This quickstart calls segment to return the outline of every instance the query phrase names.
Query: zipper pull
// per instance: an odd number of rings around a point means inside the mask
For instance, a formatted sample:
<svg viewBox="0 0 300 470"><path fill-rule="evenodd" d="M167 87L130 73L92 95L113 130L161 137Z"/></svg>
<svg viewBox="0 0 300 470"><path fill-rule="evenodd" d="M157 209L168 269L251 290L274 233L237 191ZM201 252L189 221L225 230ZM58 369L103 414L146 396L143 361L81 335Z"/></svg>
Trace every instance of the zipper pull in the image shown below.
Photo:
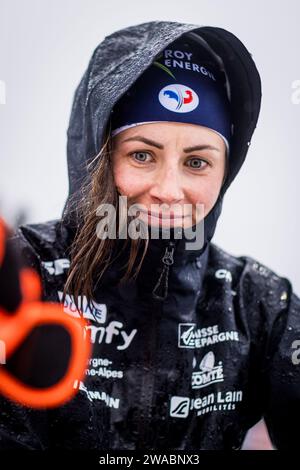
<svg viewBox="0 0 300 470"><path fill-rule="evenodd" d="M174 258L173 256L175 247L175 243L170 242L165 251L162 261L164 265L162 272L152 292L153 297L159 300L163 300L167 297L168 291L168 284L169 268L174 262Z"/></svg>

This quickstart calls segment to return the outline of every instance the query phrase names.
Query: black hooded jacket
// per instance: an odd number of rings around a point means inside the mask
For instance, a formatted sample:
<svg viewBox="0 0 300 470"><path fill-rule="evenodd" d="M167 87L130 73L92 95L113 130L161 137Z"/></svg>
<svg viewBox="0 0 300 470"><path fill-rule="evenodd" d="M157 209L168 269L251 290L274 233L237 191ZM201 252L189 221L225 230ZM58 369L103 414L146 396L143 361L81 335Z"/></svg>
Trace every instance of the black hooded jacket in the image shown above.
<svg viewBox="0 0 300 470"><path fill-rule="evenodd" d="M154 21L123 29L108 36L96 49L75 94L68 133L69 201L79 196L81 187L88 177L88 164L98 153L112 107L166 46L185 33L191 32L205 40L222 61L230 87L233 130L228 175L217 202L205 221L205 243L201 250L185 250L184 240L150 240L149 249L137 280L121 287L118 282L126 251L107 271L100 286L95 291L95 300L90 307L84 300L83 315L89 319L93 353L87 369L85 381L75 384L79 390L74 399L59 408L39 411L22 407L2 398L0 416L0 448L65 449L142 449L161 450L239 449L249 428L264 416L275 447L280 449L293 448L298 444L298 424L300 420L300 301L292 291L291 283L249 256L233 257L211 242L221 209L223 196L243 164L259 114L261 95L260 78L251 55L237 37L221 28L162 21ZM44 300L60 301L69 266L68 252L76 226L76 218L67 200L63 219L21 226L11 242L20 248L25 256L42 276ZM75 310L71 292L65 306ZM164 254L172 262L168 269L163 261Z"/></svg>

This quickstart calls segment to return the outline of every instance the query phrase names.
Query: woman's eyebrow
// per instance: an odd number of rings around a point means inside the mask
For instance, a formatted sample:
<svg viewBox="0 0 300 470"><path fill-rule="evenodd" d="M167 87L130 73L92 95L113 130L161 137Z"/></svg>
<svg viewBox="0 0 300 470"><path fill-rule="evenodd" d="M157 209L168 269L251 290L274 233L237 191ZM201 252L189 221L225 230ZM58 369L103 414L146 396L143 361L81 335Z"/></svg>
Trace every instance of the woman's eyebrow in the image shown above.
<svg viewBox="0 0 300 470"><path fill-rule="evenodd" d="M192 152L196 150L203 150L207 149L210 150L214 150L218 152L220 152L220 149L216 147L209 145L198 145L196 146L188 147L184 149L183 148L184 152Z"/></svg>
<svg viewBox="0 0 300 470"><path fill-rule="evenodd" d="M163 145L158 143L154 141L141 136L135 136L128 138L123 141L122 140L122 144L124 142L131 141L135 140L143 142L149 145L151 145L160 149L162 149L164 148Z"/></svg>
<svg viewBox="0 0 300 470"><path fill-rule="evenodd" d="M136 140L136 141L140 141L152 146L156 147L160 149L164 149L163 145L150 139L140 136L135 136L128 138L121 142L133 141ZM197 150L203 150L207 149L210 150L214 150L220 152L220 149L210 145L206 145L202 144L204 145L198 145L190 147L183 149L185 153L191 152Z"/></svg>

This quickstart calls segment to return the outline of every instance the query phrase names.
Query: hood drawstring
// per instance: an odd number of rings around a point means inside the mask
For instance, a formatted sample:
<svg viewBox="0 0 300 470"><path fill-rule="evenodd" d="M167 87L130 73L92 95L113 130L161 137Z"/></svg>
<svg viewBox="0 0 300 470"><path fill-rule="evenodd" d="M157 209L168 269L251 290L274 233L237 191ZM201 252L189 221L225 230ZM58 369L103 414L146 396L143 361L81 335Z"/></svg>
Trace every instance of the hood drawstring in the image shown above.
<svg viewBox="0 0 300 470"><path fill-rule="evenodd" d="M174 257L173 257L175 246L175 242L169 242L162 259L163 265L164 263L163 269L157 282L152 292L154 298L159 300L163 300L167 297L168 291L168 284L169 268L174 262Z"/></svg>

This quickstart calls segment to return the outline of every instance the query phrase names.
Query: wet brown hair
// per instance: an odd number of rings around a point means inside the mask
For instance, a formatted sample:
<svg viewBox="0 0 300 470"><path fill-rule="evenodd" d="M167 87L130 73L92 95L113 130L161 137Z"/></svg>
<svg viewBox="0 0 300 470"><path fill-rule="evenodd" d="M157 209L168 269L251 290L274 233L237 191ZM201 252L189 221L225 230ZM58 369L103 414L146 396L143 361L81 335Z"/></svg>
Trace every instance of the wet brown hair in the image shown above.
<svg viewBox="0 0 300 470"><path fill-rule="evenodd" d="M118 256L112 257L116 240L109 238L100 238L97 234L97 228L100 219L97 210L101 204L111 204L116 210L115 227L109 227L109 230L115 228L117 239L120 225L119 220L124 224L129 224L132 218L123 213L119 205L119 193L115 185L112 166L112 152L113 146L110 125L108 125L108 129L105 133L102 146L98 154L88 166L89 176L87 183L82 185L79 201L69 202L69 210L76 212L77 227L75 236L69 249L70 265L63 293L63 303L68 293L73 295L76 308L81 308L78 304L78 297L85 295L89 300L93 300L93 289L95 281L99 281L108 267ZM135 279L139 272L148 247L149 238L141 238L133 239L127 236L124 248L130 243L130 252L128 262L124 265L128 268L118 283L122 283L130 279ZM97 272L97 279L94 278Z"/></svg>

